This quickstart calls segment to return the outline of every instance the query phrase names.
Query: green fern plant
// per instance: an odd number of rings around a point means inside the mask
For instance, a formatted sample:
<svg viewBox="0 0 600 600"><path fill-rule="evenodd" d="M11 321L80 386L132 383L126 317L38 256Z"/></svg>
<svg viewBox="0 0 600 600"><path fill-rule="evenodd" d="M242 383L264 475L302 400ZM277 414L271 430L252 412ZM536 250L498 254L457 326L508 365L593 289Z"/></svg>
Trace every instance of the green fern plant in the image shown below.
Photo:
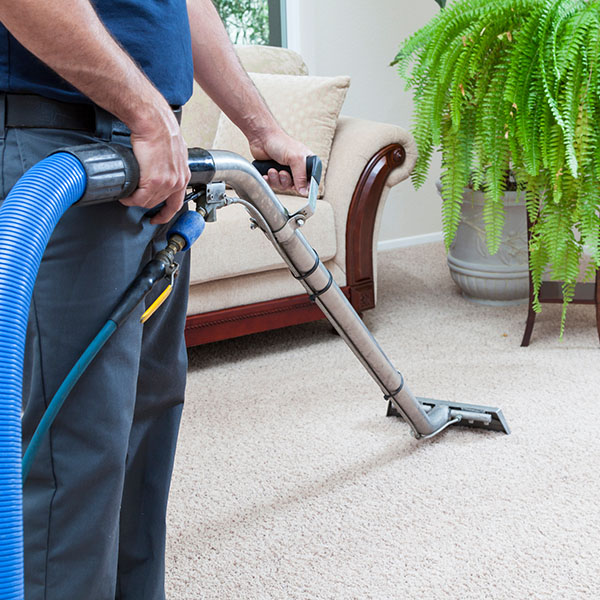
<svg viewBox="0 0 600 600"><path fill-rule="evenodd" d="M420 153L412 179L418 188L425 181L434 150L442 150L443 223L446 247L451 244L459 223L464 188L469 185L486 193L484 215L488 250L493 254L498 250L504 223L503 197L509 171L513 172L519 189L524 190L527 209L533 224L530 245L530 268L534 282L535 310L542 310L538 298L543 274L549 266L552 279L563 282L562 336L567 305L572 300L584 249L591 253L591 262L585 277L592 278L600 265L600 0L458 0L446 8L402 45L394 61L415 97L414 134Z"/></svg>

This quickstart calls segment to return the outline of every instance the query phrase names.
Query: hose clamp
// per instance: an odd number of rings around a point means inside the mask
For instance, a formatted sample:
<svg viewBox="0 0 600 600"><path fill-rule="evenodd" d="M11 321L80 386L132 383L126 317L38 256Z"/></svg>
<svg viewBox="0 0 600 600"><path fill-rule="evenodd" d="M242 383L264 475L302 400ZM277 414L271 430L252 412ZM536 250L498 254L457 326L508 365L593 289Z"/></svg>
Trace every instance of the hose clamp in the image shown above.
<svg viewBox="0 0 600 600"><path fill-rule="evenodd" d="M396 390L390 394L384 395L384 400L388 401L395 398L395 396L399 394L402 390L404 387L405 383L403 375L398 370L397 372L401 379L401 383L397 390Z"/></svg>
<svg viewBox="0 0 600 600"><path fill-rule="evenodd" d="M328 291L331 287L333 283L333 276L331 272L329 272L329 278L328 282L324 288L319 291L317 291L309 296L309 301L314 302L322 295Z"/></svg>
<svg viewBox="0 0 600 600"><path fill-rule="evenodd" d="M317 270L321 262L318 253L313 247L312 249L315 254L316 258L315 262L313 266L310 270L305 273L299 273L298 275L292 274L294 278L300 281L305 280Z"/></svg>

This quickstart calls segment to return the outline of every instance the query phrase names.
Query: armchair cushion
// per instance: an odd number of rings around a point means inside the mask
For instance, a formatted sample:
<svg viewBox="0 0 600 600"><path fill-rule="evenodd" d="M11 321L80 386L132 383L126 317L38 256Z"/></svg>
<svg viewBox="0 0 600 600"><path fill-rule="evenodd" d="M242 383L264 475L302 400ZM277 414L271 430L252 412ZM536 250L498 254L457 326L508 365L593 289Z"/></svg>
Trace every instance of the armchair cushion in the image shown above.
<svg viewBox="0 0 600 600"><path fill-rule="evenodd" d="M252 73L251 76L277 120L288 134L306 144L323 161L323 176L320 189L320 198L324 194L326 172L338 118L350 83L350 77L322 77L263 74ZM252 160L248 142L243 134L223 113L220 118L214 142L215 147L228 149Z"/></svg>

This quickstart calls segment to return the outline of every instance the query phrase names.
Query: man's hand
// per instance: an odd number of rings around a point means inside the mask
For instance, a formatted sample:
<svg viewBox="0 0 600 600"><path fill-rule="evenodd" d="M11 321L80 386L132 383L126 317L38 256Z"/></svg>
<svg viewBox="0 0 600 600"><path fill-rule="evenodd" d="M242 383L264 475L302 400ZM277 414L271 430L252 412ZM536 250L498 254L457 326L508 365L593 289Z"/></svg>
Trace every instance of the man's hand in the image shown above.
<svg viewBox="0 0 600 600"><path fill-rule="evenodd" d="M259 160L274 160L292 168L294 183L288 173L271 170L265 178L276 191L284 192L294 188L303 195L307 195L307 184L305 159L312 153L305 146L285 133L278 124L258 91L240 63L212 0L186 0L191 30L195 77L200 85L231 120L248 138L253 156Z"/></svg>
<svg viewBox="0 0 600 600"><path fill-rule="evenodd" d="M172 112L168 108L157 118L149 119L148 124L133 124L131 138L132 147L140 168L140 181L137 189L130 197L120 200L125 206L137 206L150 209L165 201L161 210L150 220L151 224L163 224L169 222L182 207L186 188L190 177L187 148L180 131L179 126Z"/></svg>
<svg viewBox="0 0 600 600"><path fill-rule="evenodd" d="M282 193L295 188L297 192L304 196L308 195L308 184L306 172L306 157L313 153L303 144L285 133L282 129L275 129L258 138L249 140L252 154L256 160L275 160L281 164L290 166L293 174L293 181L288 172L272 169L263 177L275 191Z"/></svg>

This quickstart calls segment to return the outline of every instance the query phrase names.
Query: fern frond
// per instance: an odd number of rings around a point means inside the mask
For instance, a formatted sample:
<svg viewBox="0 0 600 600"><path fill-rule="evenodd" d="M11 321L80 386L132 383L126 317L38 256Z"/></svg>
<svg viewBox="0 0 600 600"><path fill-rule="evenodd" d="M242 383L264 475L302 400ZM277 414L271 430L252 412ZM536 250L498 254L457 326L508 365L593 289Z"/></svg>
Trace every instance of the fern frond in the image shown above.
<svg viewBox="0 0 600 600"><path fill-rule="evenodd" d="M442 217L444 228L444 237L446 248L449 248L455 236L461 217L461 210L465 189L469 183L471 162L474 145L468 127L469 123L465 123L466 127L455 131L448 125L443 133L444 147L442 162L443 171L441 177L443 203L442 208ZM468 113L471 119L473 113Z"/></svg>
<svg viewBox="0 0 600 600"><path fill-rule="evenodd" d="M562 282L565 310L572 297L585 245L593 255L587 273L590 277L600 266L600 0L456 0L402 46L395 61L414 95L416 121L413 129L420 155L412 180L419 186L425 181L433 151L442 150L443 218L446 246L450 244L459 225L464 186L485 191L484 217L488 250L495 252L500 242L504 220L503 197L508 169L513 171L519 189L524 190L527 212L533 224L530 239L530 269L534 285L536 310L542 308L537 298L542 280L549 267L552 278Z"/></svg>

